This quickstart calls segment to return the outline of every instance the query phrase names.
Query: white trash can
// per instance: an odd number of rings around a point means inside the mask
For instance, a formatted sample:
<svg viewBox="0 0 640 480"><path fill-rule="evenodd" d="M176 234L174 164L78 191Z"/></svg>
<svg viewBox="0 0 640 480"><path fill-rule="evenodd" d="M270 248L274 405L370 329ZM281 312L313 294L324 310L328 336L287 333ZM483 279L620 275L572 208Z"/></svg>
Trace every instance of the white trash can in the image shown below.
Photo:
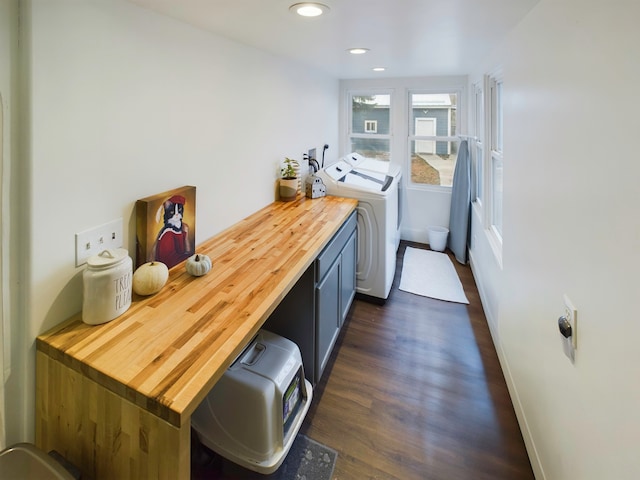
<svg viewBox="0 0 640 480"><path fill-rule="evenodd" d="M429 245L432 250L440 252L444 251L446 247L449 231L447 228L439 226L429 226L428 229Z"/></svg>

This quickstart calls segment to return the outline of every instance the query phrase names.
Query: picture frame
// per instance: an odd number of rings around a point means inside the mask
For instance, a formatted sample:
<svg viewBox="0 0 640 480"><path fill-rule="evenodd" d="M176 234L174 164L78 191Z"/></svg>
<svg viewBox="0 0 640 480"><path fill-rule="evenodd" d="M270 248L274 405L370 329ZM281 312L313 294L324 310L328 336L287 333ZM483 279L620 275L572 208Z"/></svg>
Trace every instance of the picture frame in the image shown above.
<svg viewBox="0 0 640 480"><path fill-rule="evenodd" d="M170 268L185 260L195 252L196 212L196 186L183 186L137 200L135 205L136 225L136 268L145 263L153 261L158 261L165 264Z"/></svg>

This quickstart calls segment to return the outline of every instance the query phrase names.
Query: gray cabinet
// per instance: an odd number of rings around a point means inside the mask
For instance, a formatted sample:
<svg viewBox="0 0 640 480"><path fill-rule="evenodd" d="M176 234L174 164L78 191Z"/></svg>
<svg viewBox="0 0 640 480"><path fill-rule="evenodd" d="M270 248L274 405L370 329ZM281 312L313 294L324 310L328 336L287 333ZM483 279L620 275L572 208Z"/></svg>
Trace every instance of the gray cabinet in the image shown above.
<svg viewBox="0 0 640 480"><path fill-rule="evenodd" d="M317 380L320 379L338 335L341 327L340 316L341 305L340 298L340 258L339 256L316 287L316 351L315 366L316 370L315 375Z"/></svg>
<svg viewBox="0 0 640 480"><path fill-rule="evenodd" d="M306 377L314 386L320 379L355 295L357 219L355 211L334 236L265 323L264 328L291 340L300 346Z"/></svg>
<svg viewBox="0 0 640 480"><path fill-rule="evenodd" d="M319 273L325 274L317 280L316 289L316 341L315 376L318 381L321 377L341 328L347 315L355 294L356 236L356 230L346 228L335 236L336 248L326 247L325 252L330 252L330 258L319 256L318 263L324 261L329 264L329 260L333 260L327 270L318 269Z"/></svg>
<svg viewBox="0 0 640 480"><path fill-rule="evenodd" d="M341 252L341 294L340 327L343 324L356 293L356 272L357 250L357 232L355 229Z"/></svg>

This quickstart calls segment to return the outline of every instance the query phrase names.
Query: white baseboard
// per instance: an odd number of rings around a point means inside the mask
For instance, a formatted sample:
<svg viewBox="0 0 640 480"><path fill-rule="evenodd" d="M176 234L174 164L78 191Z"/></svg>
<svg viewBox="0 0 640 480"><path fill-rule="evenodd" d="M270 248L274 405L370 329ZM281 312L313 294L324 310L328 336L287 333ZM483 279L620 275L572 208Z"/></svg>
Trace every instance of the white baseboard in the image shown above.
<svg viewBox="0 0 640 480"><path fill-rule="evenodd" d="M427 244L428 242L427 236L424 230L414 229L402 229L401 234L401 239L403 240L420 243Z"/></svg>
<svg viewBox="0 0 640 480"><path fill-rule="evenodd" d="M543 480L546 478L537 450L528 425L527 419L520 400L516 386L510 371L509 364L504 352L500 338L498 324L498 313L486 308L491 303L487 301L486 291L480 275L477 275L473 252L469 250L469 260L473 276L478 290L485 315L500 364L514 408L515 413L519 423L523 438L534 474L536 479Z"/></svg>

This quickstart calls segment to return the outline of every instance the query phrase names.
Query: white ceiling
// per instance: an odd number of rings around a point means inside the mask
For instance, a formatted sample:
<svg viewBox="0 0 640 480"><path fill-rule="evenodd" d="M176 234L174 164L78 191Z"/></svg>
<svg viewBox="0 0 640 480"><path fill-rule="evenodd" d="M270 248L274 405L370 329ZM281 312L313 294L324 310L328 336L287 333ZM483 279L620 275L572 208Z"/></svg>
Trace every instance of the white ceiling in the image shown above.
<svg viewBox="0 0 640 480"><path fill-rule="evenodd" d="M318 0L331 8L328 14L318 18L302 18L289 12L289 6L301 0L128 0L131 2L248 45L313 66L339 79L355 78L396 77L468 74L473 68L532 8L540 0ZM346 50L352 47L365 47L371 49L367 54L356 56L348 54ZM383 66L388 69L383 73L372 72L372 67Z"/></svg>

